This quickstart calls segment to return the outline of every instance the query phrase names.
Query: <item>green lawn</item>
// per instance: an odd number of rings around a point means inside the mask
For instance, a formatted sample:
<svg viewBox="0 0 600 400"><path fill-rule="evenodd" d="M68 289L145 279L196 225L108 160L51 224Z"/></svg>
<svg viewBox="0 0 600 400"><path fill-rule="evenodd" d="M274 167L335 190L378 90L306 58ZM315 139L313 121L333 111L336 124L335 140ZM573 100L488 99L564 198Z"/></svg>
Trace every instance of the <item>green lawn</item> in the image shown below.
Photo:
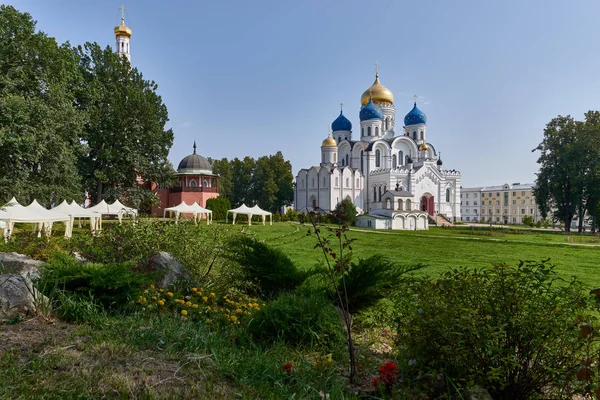
<svg viewBox="0 0 600 400"><path fill-rule="evenodd" d="M352 230L347 236L357 239L353 245L354 257L362 258L377 254L383 254L395 262L403 264L425 263L429 266L422 271L428 274L435 275L451 267L463 266L474 267L483 267L495 262L504 262L515 265L521 260L540 260L549 258L564 278L575 275L591 286L600 286L600 244L595 236L571 235L573 243L569 243L568 236L560 233L519 231L515 233L504 233L497 228L491 237L489 229L471 231L468 227L445 229L435 227L427 231L398 231ZM309 226L290 223L276 223L272 226L253 225L247 230L268 243L281 249L301 267L308 268L324 260L319 249L313 248L316 241L315 236L306 236Z"/></svg>

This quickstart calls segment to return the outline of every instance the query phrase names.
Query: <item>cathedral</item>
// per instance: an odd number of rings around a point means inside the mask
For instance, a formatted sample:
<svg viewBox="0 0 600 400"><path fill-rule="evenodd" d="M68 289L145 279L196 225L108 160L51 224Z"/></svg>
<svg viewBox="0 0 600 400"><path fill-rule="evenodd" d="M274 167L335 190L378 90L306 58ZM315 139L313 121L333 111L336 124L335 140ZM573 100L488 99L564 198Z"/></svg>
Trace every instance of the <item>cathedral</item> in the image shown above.
<svg viewBox="0 0 600 400"><path fill-rule="evenodd" d="M315 211L325 213L334 209L338 203L345 199L351 200L359 213L356 225L373 228L415 230L428 229L430 220L442 224L460 220L460 196L461 176L459 171L443 169L440 155L434 146L427 141L427 117L417 106L416 99L413 107L404 117L402 129L397 136L395 129L396 118L393 93L381 84L377 71L374 84L362 94L361 101L359 137L353 136L352 122L341 112L331 125L332 133L321 143L321 165L299 170L296 178L294 207L300 212Z"/></svg>

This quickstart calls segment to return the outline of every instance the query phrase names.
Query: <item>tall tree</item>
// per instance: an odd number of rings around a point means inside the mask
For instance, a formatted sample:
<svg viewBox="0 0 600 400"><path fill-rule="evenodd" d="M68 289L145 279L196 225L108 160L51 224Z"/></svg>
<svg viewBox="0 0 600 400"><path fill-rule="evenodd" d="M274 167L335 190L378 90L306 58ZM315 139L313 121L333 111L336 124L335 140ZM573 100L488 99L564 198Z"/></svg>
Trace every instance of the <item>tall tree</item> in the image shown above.
<svg viewBox="0 0 600 400"><path fill-rule="evenodd" d="M136 68L132 68L127 59L114 53L110 47L102 48L96 43L86 43L83 47L79 46L75 51L83 79L83 84L78 94L77 106L88 113L88 120L85 125L81 139L87 145L86 151L79 160L80 171L84 179L85 186L89 193L93 193L96 202L101 200L105 191L124 190L135 186L138 178L163 184L169 184L173 178L173 170L167 160L168 153L173 141L173 133L171 129L164 129L168 119L168 111L157 92L156 82L144 80L142 75Z"/></svg>
<svg viewBox="0 0 600 400"><path fill-rule="evenodd" d="M572 221L577 212L581 215L585 214L586 204L585 198L586 172L586 149L584 143L585 124L575 120L570 116L558 116L548 123L544 131L544 139L536 149L541 152L538 162L541 166L537 176L534 194L539 205L542 216L546 218L550 213L556 219L565 224L565 231L569 232Z"/></svg>
<svg viewBox="0 0 600 400"><path fill-rule="evenodd" d="M0 5L0 155L0 202L8 200L13 195L22 202L28 202L35 198L47 205L73 199L83 200L83 192L76 165L76 159L81 153L81 146L78 137L84 122L85 115L73 107L74 91L81 78L68 44L59 47L55 40L44 33L35 31L36 23L28 13L22 13L10 6Z"/></svg>
<svg viewBox="0 0 600 400"><path fill-rule="evenodd" d="M253 198L253 180L252 178L256 162L253 158L246 156L242 161L237 158L231 161L232 176L231 203L233 207L237 207L244 203L249 206L250 206L257 200Z"/></svg>
<svg viewBox="0 0 600 400"><path fill-rule="evenodd" d="M219 195L227 197L231 202L232 190L232 166L226 157L220 160L216 160L212 161L213 167L213 173L219 175Z"/></svg>

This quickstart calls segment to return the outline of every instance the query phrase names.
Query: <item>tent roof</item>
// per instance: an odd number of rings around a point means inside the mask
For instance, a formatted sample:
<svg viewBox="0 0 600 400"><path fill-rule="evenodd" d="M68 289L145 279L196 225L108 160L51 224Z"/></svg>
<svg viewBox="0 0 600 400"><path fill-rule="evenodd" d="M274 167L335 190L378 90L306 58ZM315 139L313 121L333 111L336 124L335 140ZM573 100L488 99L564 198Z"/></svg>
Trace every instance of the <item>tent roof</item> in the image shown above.
<svg viewBox="0 0 600 400"><path fill-rule="evenodd" d="M50 210L52 212L59 213L79 218L82 217L97 217L101 214L95 212L88 209L85 209L76 204L74 201L70 204L65 201L64 200L61 204L55 207Z"/></svg>
<svg viewBox="0 0 600 400"><path fill-rule="evenodd" d="M230 212L238 214L252 214L254 213L252 209L248 207L244 204L242 204L242 205L235 209L228 210L228 212Z"/></svg>
<svg viewBox="0 0 600 400"><path fill-rule="evenodd" d="M7 206L3 208L4 212L0 217L3 221L22 222L31 222L35 223L40 222L50 222L65 221L69 220L69 217L63 214L62 215L54 213L44 208L35 201L27 207L19 206Z"/></svg>
<svg viewBox="0 0 600 400"><path fill-rule="evenodd" d="M126 213L132 213L137 214L137 210L126 206L121 203L117 200L113 203L109 204L102 200L101 202L94 206L87 209L105 215L116 215Z"/></svg>
<svg viewBox="0 0 600 400"><path fill-rule="evenodd" d="M173 211L181 213L212 213L212 211L206 209L200 206L195 201L193 205L188 205L187 203L183 202L178 205L173 207L165 208L165 211Z"/></svg>
<svg viewBox="0 0 600 400"><path fill-rule="evenodd" d="M250 209L254 215L272 215L272 213L261 209L260 208L258 205L256 205L251 208Z"/></svg>

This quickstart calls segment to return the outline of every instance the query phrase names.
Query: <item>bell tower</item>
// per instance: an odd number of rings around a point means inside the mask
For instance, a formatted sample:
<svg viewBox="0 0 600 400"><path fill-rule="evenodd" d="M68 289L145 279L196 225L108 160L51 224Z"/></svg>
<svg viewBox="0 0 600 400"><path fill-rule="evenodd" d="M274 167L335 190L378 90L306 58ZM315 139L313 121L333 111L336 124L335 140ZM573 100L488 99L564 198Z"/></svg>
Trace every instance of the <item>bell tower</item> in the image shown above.
<svg viewBox="0 0 600 400"><path fill-rule="evenodd" d="M126 57L130 62L130 40L132 32L130 28L126 26L124 21L125 17L124 13L126 9L124 6L120 6L121 14L121 24L115 27L114 31L116 39L116 52L118 55Z"/></svg>

